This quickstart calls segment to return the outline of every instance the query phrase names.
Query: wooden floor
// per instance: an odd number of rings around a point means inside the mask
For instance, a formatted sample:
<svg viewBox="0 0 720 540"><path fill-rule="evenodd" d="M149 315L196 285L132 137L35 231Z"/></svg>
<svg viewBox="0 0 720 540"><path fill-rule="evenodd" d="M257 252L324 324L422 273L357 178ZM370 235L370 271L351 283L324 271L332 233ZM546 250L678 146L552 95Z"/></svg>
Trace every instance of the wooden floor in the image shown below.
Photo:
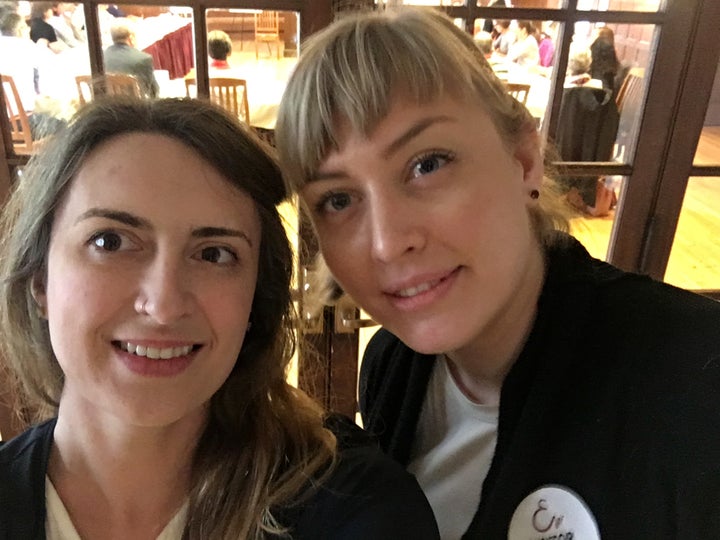
<svg viewBox="0 0 720 540"><path fill-rule="evenodd" d="M720 177L690 177L672 250L665 276L665 281L687 289L720 289ZM603 218L575 218L571 224L573 234L585 244L589 251L596 257L605 259L614 218L612 214ZM704 127L694 160L696 165L715 165L720 163L720 126Z"/></svg>

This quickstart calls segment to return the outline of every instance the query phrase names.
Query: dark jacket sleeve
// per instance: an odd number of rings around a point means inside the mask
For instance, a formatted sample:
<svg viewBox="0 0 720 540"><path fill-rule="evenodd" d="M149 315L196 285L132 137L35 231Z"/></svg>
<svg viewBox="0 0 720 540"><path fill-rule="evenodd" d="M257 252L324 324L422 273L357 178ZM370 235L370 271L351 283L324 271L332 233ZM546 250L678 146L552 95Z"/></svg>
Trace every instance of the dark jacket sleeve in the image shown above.
<svg viewBox="0 0 720 540"><path fill-rule="evenodd" d="M331 474L308 502L304 504L296 525L290 532L293 540L394 540L405 538L434 540L440 538L432 510L414 477L395 462L383 454L366 433L348 419L335 416L330 427L338 439L339 459Z"/></svg>
<svg viewBox="0 0 720 540"><path fill-rule="evenodd" d="M45 538L45 479L55 423L54 419L29 429L8 442L0 443L0 540L40 540Z"/></svg>
<svg viewBox="0 0 720 540"><path fill-rule="evenodd" d="M359 387L359 403L365 429L378 439L382 449L401 464L406 465L410 455L416 427L426 390L434 365L434 356L416 353L385 329L381 329L373 336L366 349L361 367Z"/></svg>
<svg viewBox="0 0 720 540"><path fill-rule="evenodd" d="M142 79L143 88L147 90L148 96L154 98L158 96L159 86L155 78L154 73L153 58L148 54L139 67L139 75Z"/></svg>

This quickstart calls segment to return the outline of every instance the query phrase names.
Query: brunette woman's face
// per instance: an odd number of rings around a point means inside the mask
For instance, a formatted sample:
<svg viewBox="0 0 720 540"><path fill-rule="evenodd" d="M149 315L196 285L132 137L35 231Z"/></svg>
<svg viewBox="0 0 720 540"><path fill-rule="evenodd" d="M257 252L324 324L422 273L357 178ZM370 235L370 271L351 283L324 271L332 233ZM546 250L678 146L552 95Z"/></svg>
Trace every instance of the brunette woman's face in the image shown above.
<svg viewBox="0 0 720 540"><path fill-rule="evenodd" d="M260 225L254 202L188 147L169 137L155 134L133 133L112 138L95 149L84 162L61 203L52 224L46 279L39 279L34 296L46 311L53 350L66 377L60 411L70 409L82 419L115 417L118 421L147 426L165 425L186 418L204 419L208 400L226 380L235 363L245 335L257 277Z"/></svg>
<svg viewBox="0 0 720 540"><path fill-rule="evenodd" d="M427 353L446 352L468 347L499 320L512 320L516 296L537 288L542 272L540 249L529 219L530 191L541 188L542 164L536 133L532 130L512 149L503 142L484 108L447 97L425 105L413 105L411 100L396 99L388 114L367 138L346 124L340 125L339 147L322 162L317 175L300 192L309 207L326 263L344 290L378 321L415 350Z"/></svg>

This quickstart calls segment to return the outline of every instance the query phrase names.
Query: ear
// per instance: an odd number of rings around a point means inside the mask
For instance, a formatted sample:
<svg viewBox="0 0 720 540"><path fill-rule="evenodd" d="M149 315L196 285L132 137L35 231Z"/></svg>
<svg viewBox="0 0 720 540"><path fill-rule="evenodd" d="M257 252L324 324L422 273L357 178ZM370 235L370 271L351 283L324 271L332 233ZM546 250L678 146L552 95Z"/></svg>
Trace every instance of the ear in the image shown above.
<svg viewBox="0 0 720 540"><path fill-rule="evenodd" d="M44 281L40 274L35 274L31 282L31 293L37 306L37 312L40 317L47 320L47 300L46 289Z"/></svg>
<svg viewBox="0 0 720 540"><path fill-rule="evenodd" d="M544 174L544 163L540 141L540 137L535 127L531 125L526 125L518 136L518 141L515 146L514 157L520 164L523 170L523 180L526 190L540 189Z"/></svg>

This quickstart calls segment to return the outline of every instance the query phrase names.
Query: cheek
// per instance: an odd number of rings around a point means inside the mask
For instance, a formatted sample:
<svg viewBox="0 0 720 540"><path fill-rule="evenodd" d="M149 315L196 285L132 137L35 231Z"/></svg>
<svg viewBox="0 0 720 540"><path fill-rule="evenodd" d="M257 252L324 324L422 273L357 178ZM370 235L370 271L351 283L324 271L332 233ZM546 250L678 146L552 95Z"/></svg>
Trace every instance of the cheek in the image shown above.
<svg viewBox="0 0 720 540"><path fill-rule="evenodd" d="M70 327L78 320L97 318L98 313L112 307L115 302L114 298L118 292L124 289L117 274L113 275L100 273L94 271L86 265L66 265L61 264L49 265L47 281L47 301L48 317L52 325L55 318L62 320L65 319Z"/></svg>
<svg viewBox="0 0 720 540"><path fill-rule="evenodd" d="M244 330L251 313L252 302L254 295L254 288L245 284L228 284L222 287L222 280L211 284L203 290L196 293L196 298L201 305L201 310L213 328L215 333L227 337L229 343L241 344L244 336Z"/></svg>

